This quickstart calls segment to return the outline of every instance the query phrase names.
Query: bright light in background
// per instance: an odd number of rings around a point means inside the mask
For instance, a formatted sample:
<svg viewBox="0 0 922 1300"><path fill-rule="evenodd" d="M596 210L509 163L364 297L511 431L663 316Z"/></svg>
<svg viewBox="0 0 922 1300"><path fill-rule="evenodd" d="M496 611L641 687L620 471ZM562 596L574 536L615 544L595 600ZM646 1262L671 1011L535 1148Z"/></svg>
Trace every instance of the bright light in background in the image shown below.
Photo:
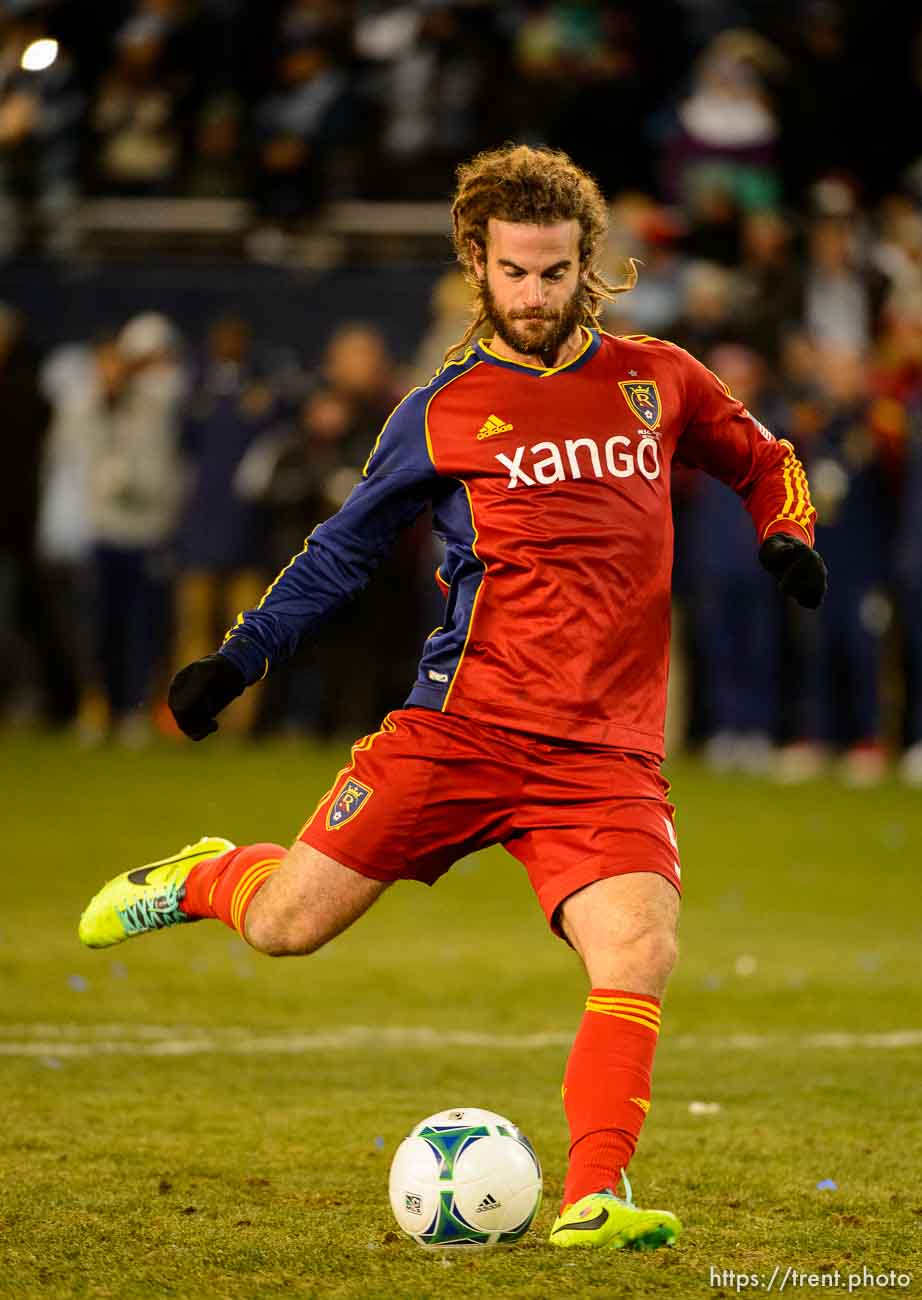
<svg viewBox="0 0 922 1300"><path fill-rule="evenodd" d="M57 40L50 38L41 38L30 43L23 52L21 59L21 66L24 71L37 72L45 70L51 66L58 57L59 47Z"/></svg>

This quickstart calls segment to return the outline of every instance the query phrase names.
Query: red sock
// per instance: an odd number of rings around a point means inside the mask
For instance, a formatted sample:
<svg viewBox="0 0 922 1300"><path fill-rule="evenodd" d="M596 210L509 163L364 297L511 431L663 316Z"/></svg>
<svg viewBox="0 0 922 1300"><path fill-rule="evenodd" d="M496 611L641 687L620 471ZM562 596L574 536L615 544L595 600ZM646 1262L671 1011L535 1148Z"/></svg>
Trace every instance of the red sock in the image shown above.
<svg viewBox="0 0 922 1300"><path fill-rule="evenodd" d="M208 859L194 866L186 879L185 895L180 905L182 911L195 918L217 918L242 935L247 911L258 890L278 868L287 851L282 846L272 843L260 843L230 850L213 859Z"/></svg>
<svg viewBox="0 0 922 1300"><path fill-rule="evenodd" d="M652 996L611 989L592 989L586 1004L586 1009L567 1064L562 1095L571 1135L570 1160L562 1204L571 1205L587 1194L606 1188L617 1190L622 1172L630 1162L650 1103L652 1067L660 1021L660 1002Z"/></svg>

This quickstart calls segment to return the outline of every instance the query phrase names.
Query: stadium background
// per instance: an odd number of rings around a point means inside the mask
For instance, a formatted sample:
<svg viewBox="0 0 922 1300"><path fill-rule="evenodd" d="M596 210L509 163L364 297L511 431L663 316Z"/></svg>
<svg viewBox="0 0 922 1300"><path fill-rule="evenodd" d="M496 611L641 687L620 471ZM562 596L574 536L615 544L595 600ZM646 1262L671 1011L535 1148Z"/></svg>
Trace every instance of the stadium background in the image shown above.
<svg viewBox="0 0 922 1300"><path fill-rule="evenodd" d="M922 35L909 5L757 2L424 4L159 0L39 5L11 0L0 6L0 714L0 787L5 791L0 1046L9 1119L0 1136L0 1295L266 1295L713 1295L707 1267L904 1268L921 1276L917 1174L920 1038L916 864L922 847L922 174ZM463 862L436 891L394 891L357 930L308 963L262 963L216 925L99 955L79 951L73 931L79 909L109 871L168 852L201 832L289 840L343 761L344 745L405 697L421 639L439 617L426 529L409 534L363 596L200 747L178 743L162 704L171 669L214 645L225 625L348 492L384 417L405 389L428 378L466 324L466 295L451 266L446 207L457 160L508 139L562 146L597 175L613 206L605 269L618 279L627 256L642 258L640 286L607 317L606 328L674 338L717 369L767 426L793 440L810 473L833 585L818 617L784 609L757 563L748 519L734 497L702 479L676 477L676 639L669 761L688 888L681 963L670 992L651 1115L635 1166L643 1196L675 1207L689 1225L685 1248L661 1259L559 1261L532 1234L516 1255L440 1266L395 1239L383 1192L388 1152L418 1117L461 1099L511 1113L545 1157L550 1215L566 1151L558 1082L583 991L571 954L546 938L524 881L498 850ZM23 51L53 34L59 56L43 71L22 70Z"/></svg>

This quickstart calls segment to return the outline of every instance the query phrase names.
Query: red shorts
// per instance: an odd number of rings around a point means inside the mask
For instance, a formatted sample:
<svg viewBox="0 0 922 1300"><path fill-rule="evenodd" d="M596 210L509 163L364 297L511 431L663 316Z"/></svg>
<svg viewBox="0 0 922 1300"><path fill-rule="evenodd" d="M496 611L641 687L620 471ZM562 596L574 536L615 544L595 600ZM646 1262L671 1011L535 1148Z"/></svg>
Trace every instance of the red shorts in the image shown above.
<svg viewBox="0 0 922 1300"><path fill-rule="evenodd" d="M418 707L389 713L379 731L355 743L350 764L342 770L297 838L363 875L382 881L410 879L432 884L460 858L498 842L523 864L550 925L560 935L557 910L568 896L598 879L635 872L659 873L680 891L680 865L668 788L654 757L614 749L539 737Z"/></svg>

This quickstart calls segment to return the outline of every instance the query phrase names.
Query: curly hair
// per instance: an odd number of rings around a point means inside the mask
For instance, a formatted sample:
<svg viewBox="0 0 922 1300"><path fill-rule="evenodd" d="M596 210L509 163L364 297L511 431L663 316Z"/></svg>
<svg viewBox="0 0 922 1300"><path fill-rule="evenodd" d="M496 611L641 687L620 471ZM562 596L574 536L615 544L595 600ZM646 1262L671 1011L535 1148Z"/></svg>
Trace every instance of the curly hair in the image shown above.
<svg viewBox="0 0 922 1300"><path fill-rule="evenodd" d="M489 219L543 225L575 219L580 225L579 253L584 290L583 324L590 326L598 325L603 303L634 287L638 278L634 259L629 259L628 279L621 285L610 284L596 269L595 263L608 230L608 216L605 202L594 178L578 166L563 151L511 144L479 154L457 167L457 187L451 209L454 249L466 280L475 293L472 321L463 337L446 352L445 360L463 350L487 320L481 283L476 274L471 245L485 258Z"/></svg>

